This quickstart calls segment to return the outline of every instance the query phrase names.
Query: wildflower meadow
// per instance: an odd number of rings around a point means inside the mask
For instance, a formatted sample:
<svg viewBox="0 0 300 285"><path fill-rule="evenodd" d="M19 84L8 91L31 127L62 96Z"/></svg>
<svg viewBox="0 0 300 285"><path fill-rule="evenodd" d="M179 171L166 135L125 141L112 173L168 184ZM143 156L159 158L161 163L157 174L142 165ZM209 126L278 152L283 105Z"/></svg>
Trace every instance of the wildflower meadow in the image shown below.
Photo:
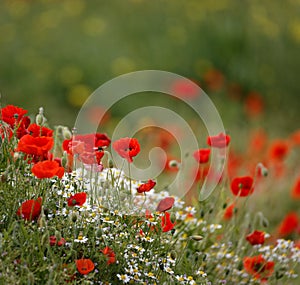
<svg viewBox="0 0 300 285"><path fill-rule="evenodd" d="M0 0L0 285L130 284L165 285L300 285L300 99L300 0L246 1L224 0L154 0L58 0Z"/></svg>
<svg viewBox="0 0 300 285"><path fill-rule="evenodd" d="M123 137L111 142L110 136L104 133L82 134L63 126L52 128L48 124L42 107L32 120L21 106L8 105L1 108L1 142L0 165L1 169L0 238L0 284L297 284L300 258L299 233L299 214L295 211L277 208L282 204L278 199L286 199L296 203L300 196L300 176L292 178L288 176L297 165L293 157L299 150L299 132L294 133L288 140L274 141L262 152L263 142L254 144L249 157L230 157L221 176L207 175L212 150L228 152L232 139L227 133L221 133L205 138L201 148L191 153L197 172L191 171L195 178L194 188L183 197L170 196L168 187L161 187L154 176L145 181L138 181L126 175L122 169L116 168L111 155L112 149L123 161L123 165L131 166L144 147L137 138ZM197 193L206 179L217 179L217 186L208 199L199 202ZM164 173L166 178L179 171L185 162L173 159L166 162ZM289 190L281 194L272 194L280 183L285 183L288 179ZM271 214L269 218L264 210L272 205L275 216L284 212L278 223ZM259 202L266 193L272 197L264 204ZM249 170L245 176L238 172L247 166ZM260 153L261 161L249 161L258 158ZM255 140L263 140L257 133Z"/></svg>

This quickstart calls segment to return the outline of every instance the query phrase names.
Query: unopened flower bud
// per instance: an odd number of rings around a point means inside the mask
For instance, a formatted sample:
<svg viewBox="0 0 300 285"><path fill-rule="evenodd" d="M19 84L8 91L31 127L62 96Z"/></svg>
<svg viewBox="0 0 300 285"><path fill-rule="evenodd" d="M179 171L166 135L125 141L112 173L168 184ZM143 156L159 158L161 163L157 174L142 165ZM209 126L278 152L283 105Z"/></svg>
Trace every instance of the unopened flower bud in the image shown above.
<svg viewBox="0 0 300 285"><path fill-rule="evenodd" d="M171 213L170 218L170 219L173 224L176 220L176 215L173 213Z"/></svg>
<svg viewBox="0 0 300 285"><path fill-rule="evenodd" d="M62 134L64 139L68 140L72 138L72 134L70 130L66 127L63 127Z"/></svg>
<svg viewBox="0 0 300 285"><path fill-rule="evenodd" d="M68 163L68 156L66 150L65 152L64 150L63 155L61 159L61 163L64 168L66 168Z"/></svg>
<svg viewBox="0 0 300 285"><path fill-rule="evenodd" d="M40 126L42 126L46 123L47 119L45 118L43 112L44 114L44 110L43 107L40 107L39 110L39 112L37 116L36 117L36 124Z"/></svg>
<svg viewBox="0 0 300 285"><path fill-rule="evenodd" d="M108 166L109 168L113 168L114 167L113 162L111 159L108 159Z"/></svg>
<svg viewBox="0 0 300 285"><path fill-rule="evenodd" d="M77 217L78 218L76 213L73 213L71 217L72 222L76 223L75 222L77 221Z"/></svg>
<svg viewBox="0 0 300 285"><path fill-rule="evenodd" d="M172 250L170 253L170 257L174 260L177 258L177 254L176 251Z"/></svg>
<svg viewBox="0 0 300 285"><path fill-rule="evenodd" d="M267 219L265 218L263 219L262 219L261 223L263 227L267 228L269 225L269 223Z"/></svg>
<svg viewBox="0 0 300 285"><path fill-rule="evenodd" d="M203 240L203 236L199 235L194 235L190 237L192 238L190 239L196 240L194 241L199 241Z"/></svg>
<svg viewBox="0 0 300 285"><path fill-rule="evenodd" d="M178 167L179 169L180 163L178 161L174 160L170 160L169 165L170 168L174 168Z"/></svg>
<svg viewBox="0 0 300 285"><path fill-rule="evenodd" d="M16 160L20 158L20 153L18 152L14 152L13 156L14 160Z"/></svg>
<svg viewBox="0 0 300 285"><path fill-rule="evenodd" d="M102 231L103 230L99 228L96 232L96 235L99 239L101 237L103 233Z"/></svg>

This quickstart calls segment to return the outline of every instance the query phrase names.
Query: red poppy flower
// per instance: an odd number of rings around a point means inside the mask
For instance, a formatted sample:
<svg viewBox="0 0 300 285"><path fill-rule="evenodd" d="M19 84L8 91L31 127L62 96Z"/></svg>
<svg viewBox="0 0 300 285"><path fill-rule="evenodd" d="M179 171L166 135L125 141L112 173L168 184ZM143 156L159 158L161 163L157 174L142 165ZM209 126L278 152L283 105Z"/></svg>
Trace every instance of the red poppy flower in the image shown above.
<svg viewBox="0 0 300 285"><path fill-rule="evenodd" d="M115 254L113 250L110 247L106 246L105 248L100 251L107 257L107 265L111 264L116 262Z"/></svg>
<svg viewBox="0 0 300 285"><path fill-rule="evenodd" d="M109 146L111 141L106 134L97 133L95 134L77 135L72 138L73 139L65 140L63 143L63 149L69 153L72 154L79 154L85 151L88 152L92 152L96 151L101 148L107 147Z"/></svg>
<svg viewBox="0 0 300 285"><path fill-rule="evenodd" d="M249 147L250 145L249 152L250 154L257 153L263 151L266 145L268 138L264 130L263 129L259 129L257 130L256 130L252 133L250 138L249 141Z"/></svg>
<svg viewBox="0 0 300 285"><path fill-rule="evenodd" d="M140 151L140 146L137 139L133 138L131 138L125 137L127 138L122 138L114 142L113 145L114 150L123 158L125 158L129 163L133 162L133 160L132 158L136 156Z"/></svg>
<svg viewBox="0 0 300 285"><path fill-rule="evenodd" d="M207 86L208 89L214 92L216 92L222 89L224 85L225 81L224 75L218 70L213 68L211 69L209 69L204 75L204 81Z"/></svg>
<svg viewBox="0 0 300 285"><path fill-rule="evenodd" d="M218 148L225 148L230 142L230 136L223 133L218 134L220 135L213 136L209 136L207 139L207 144L210 146Z"/></svg>
<svg viewBox="0 0 300 285"><path fill-rule="evenodd" d="M79 259L75 261L77 269L80 274L85 275L89 273L94 270L95 267L94 264L91 259Z"/></svg>
<svg viewBox="0 0 300 285"><path fill-rule="evenodd" d="M40 196L38 199L34 200L28 200L22 203L22 204L17 211L16 214L21 217L25 220L31 221L37 219L39 216L41 212L42 199Z"/></svg>
<svg viewBox="0 0 300 285"><path fill-rule="evenodd" d="M300 175L296 180L292 189L291 195L293 199L300 199Z"/></svg>
<svg viewBox="0 0 300 285"><path fill-rule="evenodd" d="M286 157L289 152L289 146L287 142L283 140L274 140L269 149L269 156L271 160L276 161L282 161Z"/></svg>
<svg viewBox="0 0 300 285"><path fill-rule="evenodd" d="M235 206L235 204L232 204L230 205L226 208L224 212L223 219L228 220L229 220L233 217Z"/></svg>
<svg viewBox="0 0 300 285"><path fill-rule="evenodd" d="M68 203L68 206L81 206L86 202L87 194L84 192L79 192L81 193L77 193L73 195L67 199Z"/></svg>
<svg viewBox="0 0 300 285"><path fill-rule="evenodd" d="M210 149L198 149L200 150L196 150L193 155L196 161L201 164L203 163L207 163L209 160L210 155L211 151Z"/></svg>
<svg viewBox="0 0 300 285"><path fill-rule="evenodd" d="M12 105L7 105L7 106L1 109L1 113L0 118L9 125L13 129L17 128L17 137L20 138L24 135L26 134L26 130L29 124L30 124L30 118L24 115L28 112L25 110L16 106Z"/></svg>
<svg viewBox="0 0 300 285"><path fill-rule="evenodd" d="M253 117L260 115L263 111L264 107L264 103L262 98L260 94L256 92L250 92L246 98L245 103L245 110L248 116Z"/></svg>
<svg viewBox="0 0 300 285"><path fill-rule="evenodd" d="M167 197L163 199L159 202L159 203L156 209L156 211L160 212L164 212L169 210L173 207L175 200L173 197Z"/></svg>
<svg viewBox="0 0 300 285"><path fill-rule="evenodd" d="M32 168L32 172L36 177L41 179L44 178L51 178L55 176L57 176L61 179L64 174L64 168L62 167L60 167L59 163L56 161L52 161L46 160L36 163Z"/></svg>
<svg viewBox="0 0 300 285"><path fill-rule="evenodd" d="M291 134L290 139L292 145L295 146L300 146L300 129L298 130L297 130Z"/></svg>
<svg viewBox="0 0 300 285"><path fill-rule="evenodd" d="M175 225L175 221L173 224L170 218L170 213L168 212L164 212L164 216L161 217L161 225L163 232L167 232L173 229Z"/></svg>
<svg viewBox="0 0 300 285"><path fill-rule="evenodd" d="M156 182L150 179L149 178L148 182L141 185L137 188L137 192L140 193L148 192L155 187L156 183Z"/></svg>
<svg viewBox="0 0 300 285"><path fill-rule="evenodd" d="M253 193L254 190L253 185L253 178L249 176L244 176L246 177L238 177L232 180L231 187L232 193L236 196L244 197L249 195Z"/></svg>
<svg viewBox="0 0 300 285"><path fill-rule="evenodd" d="M51 137L53 136L53 130L50 129L46 127L40 126L34 123L32 125L31 123L27 129L28 134L29 134L34 137L38 137L42 136Z"/></svg>
<svg viewBox="0 0 300 285"><path fill-rule="evenodd" d="M257 256L249 257L245 257L243 260L243 265L245 269L249 274L253 275L254 278L260 279L264 281L266 280L273 274L274 270L275 263L271 261L266 261L261 254Z"/></svg>
<svg viewBox="0 0 300 285"><path fill-rule="evenodd" d="M63 238L62 238L58 241L56 237L57 236L52 235L54 236L50 236L49 239L50 246L55 246L55 245L59 246L59 247L64 245L66 242L67 241Z"/></svg>
<svg viewBox="0 0 300 285"><path fill-rule="evenodd" d="M279 226L278 231L279 235L282 236L287 236L292 233L298 228L299 222L297 214L298 213L292 212L288 214L287 214Z"/></svg>
<svg viewBox="0 0 300 285"><path fill-rule="evenodd" d="M17 151L20 151L26 153L26 154L35 156L40 157L47 157L47 153L52 149L54 142L53 138L51 137L34 137L30 135L24 135L20 140L17 147Z"/></svg>
<svg viewBox="0 0 300 285"><path fill-rule="evenodd" d="M246 240L252 245L254 245L263 244L265 241L265 236L264 232L255 230L254 232L246 236Z"/></svg>
<svg viewBox="0 0 300 285"><path fill-rule="evenodd" d="M181 79L174 82L173 81L171 88L171 92L174 92L178 97L183 98L193 98L197 96L198 94L199 87L194 83L191 81L187 79Z"/></svg>
<svg viewBox="0 0 300 285"><path fill-rule="evenodd" d="M104 155L104 151L100 151L88 152L85 151L79 155L79 159L85 164L98 164L98 166L101 162L101 160Z"/></svg>

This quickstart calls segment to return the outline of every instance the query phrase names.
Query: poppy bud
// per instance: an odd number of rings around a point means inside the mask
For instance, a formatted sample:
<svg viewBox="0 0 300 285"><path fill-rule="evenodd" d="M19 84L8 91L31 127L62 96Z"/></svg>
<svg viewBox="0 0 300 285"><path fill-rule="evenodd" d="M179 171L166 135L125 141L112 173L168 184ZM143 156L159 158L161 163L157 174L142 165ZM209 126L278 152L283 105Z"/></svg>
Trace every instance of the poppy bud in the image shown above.
<svg viewBox="0 0 300 285"><path fill-rule="evenodd" d="M71 139L72 138L72 134L68 128L67 127L63 127L62 134L64 139L67 140Z"/></svg>
<svg viewBox="0 0 300 285"><path fill-rule="evenodd" d="M169 163L169 167L172 168L178 167L179 169L180 163L178 161L174 160L170 160Z"/></svg>
<svg viewBox="0 0 300 285"><path fill-rule="evenodd" d="M109 168L113 168L114 167L113 162L111 159L108 159L108 166Z"/></svg>
<svg viewBox="0 0 300 285"><path fill-rule="evenodd" d="M100 238L102 235L102 229L99 228L96 232L96 236Z"/></svg>
<svg viewBox="0 0 300 285"><path fill-rule="evenodd" d="M45 118L43 114L44 112L44 111L43 107L40 107L39 109L39 113L36 117L36 124L40 126L42 126L46 123L47 119Z"/></svg>
<svg viewBox="0 0 300 285"><path fill-rule="evenodd" d="M176 251L172 250L170 253L170 257L174 260L177 258L177 254Z"/></svg>
<svg viewBox="0 0 300 285"><path fill-rule="evenodd" d="M267 219L265 218L263 219L262 219L261 223L263 227L267 228L269 225L269 223Z"/></svg>
<svg viewBox="0 0 300 285"><path fill-rule="evenodd" d="M62 166L63 166L65 169L68 163L68 159L66 150L65 152L64 150L63 155L61 161Z"/></svg>
<svg viewBox="0 0 300 285"><path fill-rule="evenodd" d="M264 177L267 177L268 175L268 169L264 167L264 168L261 169L261 172Z"/></svg>
<svg viewBox="0 0 300 285"><path fill-rule="evenodd" d="M171 222L174 223L176 220L176 216L173 212L170 217Z"/></svg>
<svg viewBox="0 0 300 285"><path fill-rule="evenodd" d="M75 213L73 213L71 219L73 223L74 221L74 224L77 220L77 214Z"/></svg>
<svg viewBox="0 0 300 285"><path fill-rule="evenodd" d="M190 239L196 240L194 241L199 241L203 240L203 236L199 235L194 235L190 237L192 238Z"/></svg>

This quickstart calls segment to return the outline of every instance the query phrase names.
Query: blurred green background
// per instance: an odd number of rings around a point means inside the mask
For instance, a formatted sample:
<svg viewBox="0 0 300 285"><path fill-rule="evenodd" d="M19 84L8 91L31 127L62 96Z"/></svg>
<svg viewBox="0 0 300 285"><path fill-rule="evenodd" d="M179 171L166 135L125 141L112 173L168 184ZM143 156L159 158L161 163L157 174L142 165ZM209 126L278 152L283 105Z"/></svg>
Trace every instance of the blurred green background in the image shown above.
<svg viewBox="0 0 300 285"><path fill-rule="evenodd" d="M97 87L118 75L137 70L154 69L170 71L195 80L213 100L220 111L226 127L232 129L261 124L275 133L286 134L299 126L300 90L299 78L300 70L300 0L272 1L247 0L239 1L222 0L152 1L142 0L114 1L70 0L58 1L2 0L0 12L0 91L2 95L2 104L16 104L34 113L43 105L52 125L59 124L73 125L80 106ZM258 119L249 119L245 114L243 105L248 94L253 91L258 92L263 100L264 110ZM115 110L115 115L120 115L126 108L126 103Z"/></svg>

